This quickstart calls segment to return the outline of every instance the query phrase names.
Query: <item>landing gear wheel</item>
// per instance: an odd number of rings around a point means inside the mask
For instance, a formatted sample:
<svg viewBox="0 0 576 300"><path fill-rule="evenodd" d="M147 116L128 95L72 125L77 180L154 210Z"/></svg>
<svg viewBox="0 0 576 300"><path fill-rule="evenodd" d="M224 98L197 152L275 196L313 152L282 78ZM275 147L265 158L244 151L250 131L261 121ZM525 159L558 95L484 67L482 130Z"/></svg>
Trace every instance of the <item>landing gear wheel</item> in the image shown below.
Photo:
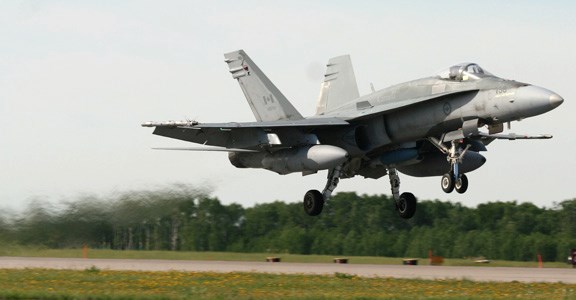
<svg viewBox="0 0 576 300"><path fill-rule="evenodd" d="M468 180L466 175L464 174L462 174L456 181L454 185L455 189L458 193L462 194L466 192L468 187Z"/></svg>
<svg viewBox="0 0 576 300"><path fill-rule="evenodd" d="M442 190L446 193L451 193L454 189L455 185L455 181L451 173L447 173L445 174L444 174L441 180L441 184Z"/></svg>
<svg viewBox="0 0 576 300"><path fill-rule="evenodd" d="M416 211L417 200L416 200L415 196L411 193L406 192L401 194L396 204L398 213L399 213L400 217L405 218L403 219L408 219L412 218Z"/></svg>
<svg viewBox="0 0 576 300"><path fill-rule="evenodd" d="M317 190L310 190L305 194L303 203L305 212L310 216L315 216L319 215L322 211L324 204L324 196Z"/></svg>

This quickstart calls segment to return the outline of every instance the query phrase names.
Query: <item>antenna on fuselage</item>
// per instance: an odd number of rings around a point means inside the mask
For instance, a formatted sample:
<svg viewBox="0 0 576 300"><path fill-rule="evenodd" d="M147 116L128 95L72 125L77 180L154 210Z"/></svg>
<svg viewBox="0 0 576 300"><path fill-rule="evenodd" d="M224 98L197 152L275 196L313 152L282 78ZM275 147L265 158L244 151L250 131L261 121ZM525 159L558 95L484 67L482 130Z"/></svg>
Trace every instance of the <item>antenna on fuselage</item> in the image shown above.
<svg viewBox="0 0 576 300"><path fill-rule="evenodd" d="M374 94L375 90L373 83L370 83L371 90Z"/></svg>

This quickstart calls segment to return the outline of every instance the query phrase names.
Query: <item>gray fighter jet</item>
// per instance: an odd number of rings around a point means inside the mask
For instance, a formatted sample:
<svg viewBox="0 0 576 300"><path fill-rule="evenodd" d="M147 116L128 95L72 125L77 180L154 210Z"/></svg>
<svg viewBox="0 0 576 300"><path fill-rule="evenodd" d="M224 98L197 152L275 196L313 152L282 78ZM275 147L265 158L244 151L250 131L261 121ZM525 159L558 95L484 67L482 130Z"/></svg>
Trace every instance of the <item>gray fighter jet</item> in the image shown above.
<svg viewBox="0 0 576 300"><path fill-rule="evenodd" d="M316 115L304 118L256 65L242 49L224 55L233 78L237 80L258 122L234 123L201 123L194 121L145 122L142 126L155 127L154 134L205 145L199 148L158 148L176 150L228 151L230 163L239 168L263 168L282 175L297 172L307 175L328 169L328 181L323 191L311 190L304 195L304 211L311 216L319 215L341 178L350 178L358 175L375 179L388 175L397 211L402 218L411 218L416 210L416 197L411 193L400 193L399 172L412 176L441 176L441 187L447 194L455 190L459 193L465 193L469 184L465 174L481 167L487 160L478 152L485 151L488 144L497 139L549 139L550 135L531 136L512 134L503 134L504 124L545 113L559 106L564 100L558 94L537 86L497 77L472 62L455 65L436 75L392 86L360 97L350 58L347 54L329 60L317 103Z"/></svg>

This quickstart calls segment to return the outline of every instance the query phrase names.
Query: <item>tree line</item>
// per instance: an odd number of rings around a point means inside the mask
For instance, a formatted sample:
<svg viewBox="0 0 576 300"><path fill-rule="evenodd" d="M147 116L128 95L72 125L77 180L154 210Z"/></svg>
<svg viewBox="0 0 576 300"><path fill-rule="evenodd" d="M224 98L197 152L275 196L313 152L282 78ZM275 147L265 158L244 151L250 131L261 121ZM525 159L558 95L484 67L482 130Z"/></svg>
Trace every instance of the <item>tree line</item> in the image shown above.
<svg viewBox="0 0 576 300"><path fill-rule="evenodd" d="M454 258L471 257L525 261L534 260L539 253L545 261L565 261L570 249L576 247L576 198L555 204L553 208L540 208L530 203L504 202L483 203L472 209L457 203L438 201L419 201L416 214L411 220L404 220L396 214L393 199L387 195L358 195L354 193L338 193L329 202L320 216L312 217L305 214L301 203L276 202L260 204L247 208L237 204L224 205L216 198L187 186L177 186L161 190L128 192L109 198L88 196L54 206L47 202L33 201L22 213L15 215L0 214L0 242L56 248L80 247L85 244L92 248L144 250L264 252L302 254L355 255L405 257L426 257L431 249L437 255Z"/></svg>

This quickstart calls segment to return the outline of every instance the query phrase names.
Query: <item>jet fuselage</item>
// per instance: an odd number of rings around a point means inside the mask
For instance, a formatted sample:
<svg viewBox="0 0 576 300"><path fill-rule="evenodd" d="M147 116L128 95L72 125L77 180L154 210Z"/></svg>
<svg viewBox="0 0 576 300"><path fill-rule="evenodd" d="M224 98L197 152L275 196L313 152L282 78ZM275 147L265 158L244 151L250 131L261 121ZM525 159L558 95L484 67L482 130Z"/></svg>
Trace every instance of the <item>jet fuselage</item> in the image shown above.
<svg viewBox="0 0 576 300"><path fill-rule="evenodd" d="M555 93L539 87L489 75L463 81L444 79L437 76L420 79L392 86L362 97L351 103L323 115L333 117L344 117L361 129L355 133L355 146L351 138L339 145L351 153L361 155L377 148L417 141L432 136L439 136L444 133L460 129L465 121L477 120L477 127L488 125L497 125L538 115L553 109L562 103L562 98ZM377 110L379 106L447 93L447 95L388 112L381 115L373 115L371 110ZM357 118L362 111L357 103L364 103L367 118ZM327 136L331 143L336 142L329 133L318 137Z"/></svg>

